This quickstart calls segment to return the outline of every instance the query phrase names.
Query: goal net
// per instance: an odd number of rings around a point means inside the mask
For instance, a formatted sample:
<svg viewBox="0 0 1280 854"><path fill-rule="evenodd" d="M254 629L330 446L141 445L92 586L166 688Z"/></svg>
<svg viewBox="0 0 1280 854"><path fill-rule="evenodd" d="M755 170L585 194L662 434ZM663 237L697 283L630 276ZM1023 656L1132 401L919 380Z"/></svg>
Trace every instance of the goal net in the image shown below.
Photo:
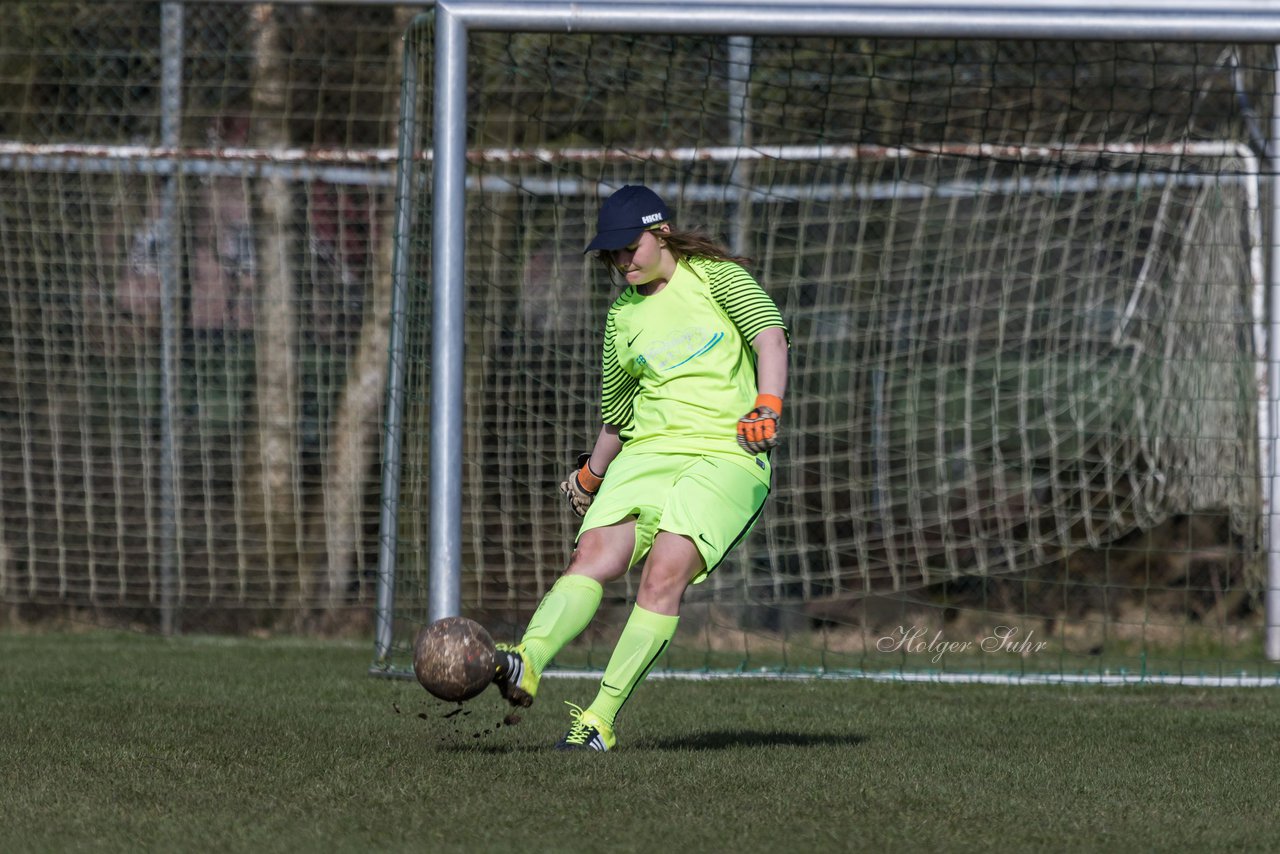
<svg viewBox="0 0 1280 854"><path fill-rule="evenodd" d="M772 495L754 533L705 583L690 589L671 668L1054 672L1240 668L1240 658L1261 659L1261 484L1259 382L1263 377L1263 270L1256 112L1269 96L1271 58L1261 49L1225 45L476 34L469 37L463 607L512 640L566 563L577 526L554 487L598 430L601 323L616 290L583 251L601 198L625 183L647 183L668 201L680 226L701 226L753 260L750 269L777 302L792 333L791 378ZM426 592L430 238L429 175L413 198L418 215L411 247L407 407L397 573L397 610L408 630L421 623ZM560 663L601 668L639 582L636 569L607 590L601 617ZM419 82L418 116L431 116L430 73ZM430 122L419 122L416 145L431 147ZM427 68L429 32L417 32Z"/></svg>

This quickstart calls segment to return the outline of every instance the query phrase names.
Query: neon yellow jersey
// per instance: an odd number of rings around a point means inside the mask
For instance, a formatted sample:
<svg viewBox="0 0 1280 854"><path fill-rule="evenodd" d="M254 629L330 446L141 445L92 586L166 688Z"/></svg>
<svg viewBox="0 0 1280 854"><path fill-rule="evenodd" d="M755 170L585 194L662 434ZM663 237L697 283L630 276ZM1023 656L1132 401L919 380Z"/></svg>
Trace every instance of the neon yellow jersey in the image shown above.
<svg viewBox="0 0 1280 854"><path fill-rule="evenodd" d="M683 260L664 288L647 297L629 285L616 300L607 314L604 339L602 382L602 415L604 423L619 426L625 453L646 447L667 452L714 453L749 458L736 443L737 420L752 408L757 393L755 353L749 343L764 329L777 326L787 331L775 303L745 269L733 262L695 258Z"/></svg>

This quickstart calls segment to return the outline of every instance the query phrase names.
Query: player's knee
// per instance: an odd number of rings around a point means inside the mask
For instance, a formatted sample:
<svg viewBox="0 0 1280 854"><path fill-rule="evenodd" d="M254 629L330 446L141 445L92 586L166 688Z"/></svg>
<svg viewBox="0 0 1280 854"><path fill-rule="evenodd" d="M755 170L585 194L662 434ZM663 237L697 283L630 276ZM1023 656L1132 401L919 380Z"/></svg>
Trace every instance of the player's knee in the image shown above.
<svg viewBox="0 0 1280 854"><path fill-rule="evenodd" d="M641 598L653 601L678 602L689 582L689 569L682 563L651 559L645 567L638 593Z"/></svg>
<svg viewBox="0 0 1280 854"><path fill-rule="evenodd" d="M626 570L625 561L619 561L611 550L584 538L571 555L565 574L586 576L603 583L619 578Z"/></svg>

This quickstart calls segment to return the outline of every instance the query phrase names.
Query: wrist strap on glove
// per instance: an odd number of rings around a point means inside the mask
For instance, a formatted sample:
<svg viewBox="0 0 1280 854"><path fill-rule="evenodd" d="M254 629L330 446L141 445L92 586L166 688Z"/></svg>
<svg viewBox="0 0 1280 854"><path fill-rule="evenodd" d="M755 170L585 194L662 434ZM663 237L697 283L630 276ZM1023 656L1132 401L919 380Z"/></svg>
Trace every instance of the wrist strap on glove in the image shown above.
<svg viewBox="0 0 1280 854"><path fill-rule="evenodd" d="M770 409L777 415L781 415L783 407L783 403L781 398L774 395L760 393L757 397L754 403L754 408L766 407Z"/></svg>
<svg viewBox="0 0 1280 854"><path fill-rule="evenodd" d="M591 469L589 464L590 454L579 455L578 460L580 467L577 473L578 482L582 489L587 492L593 494L598 491L604 477L595 474Z"/></svg>

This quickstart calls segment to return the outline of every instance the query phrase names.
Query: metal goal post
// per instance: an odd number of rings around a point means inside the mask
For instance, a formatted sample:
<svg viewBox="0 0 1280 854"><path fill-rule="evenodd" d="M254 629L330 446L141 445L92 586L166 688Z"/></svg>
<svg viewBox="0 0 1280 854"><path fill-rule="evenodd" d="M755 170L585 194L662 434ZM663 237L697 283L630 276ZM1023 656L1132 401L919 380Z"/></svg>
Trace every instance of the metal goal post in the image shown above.
<svg viewBox="0 0 1280 854"><path fill-rule="evenodd" d="M435 28L432 167L431 396L434 426L429 441L429 620L459 613L462 548L462 494L464 359L464 249L466 218L468 33L474 31L516 32L671 33L734 36L787 36L832 35L887 38L1210 41L1280 44L1280 7L1271 0L885 0L815 0L784 4L769 0L683 0L679 2L584 0L577 2L503 2L499 0L442 0L431 4ZM411 205L398 204L391 351L384 450L376 628L376 660L383 662L391 652L401 455L400 421L404 411L404 357ZM1280 479L1274 471L1280 402L1280 193L1272 191L1264 244L1268 247L1265 405L1259 459L1269 461L1263 484L1264 532L1267 544L1266 603L1266 655L1280 661L1280 520L1273 511L1280 501ZM407 44L397 189L402 201L413 188L413 83L417 74L411 44ZM1280 175L1280 97L1273 105L1265 174Z"/></svg>

